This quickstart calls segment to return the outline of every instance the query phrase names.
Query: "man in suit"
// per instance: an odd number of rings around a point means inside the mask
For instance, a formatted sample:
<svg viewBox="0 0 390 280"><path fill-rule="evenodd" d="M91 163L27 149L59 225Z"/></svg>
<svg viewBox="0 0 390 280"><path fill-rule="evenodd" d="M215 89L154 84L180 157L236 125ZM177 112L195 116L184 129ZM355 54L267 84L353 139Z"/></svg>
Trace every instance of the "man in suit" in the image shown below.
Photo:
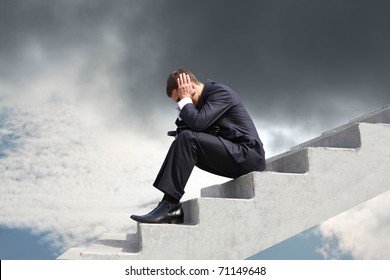
<svg viewBox="0 0 390 280"><path fill-rule="evenodd" d="M132 215L131 218L139 222L150 223L183 223L183 212L179 201L184 194L184 189L192 171L195 166L214 174L231 178L235 178L253 171L263 171L265 167L265 155L262 143L252 120L248 113L242 104L238 95L227 86L208 79L204 84L198 81L193 73L179 68L168 76L166 92L171 99L178 103L179 115L176 123L178 127L176 138L172 143L164 162L153 185L164 193L163 199L154 210L144 216Z"/></svg>

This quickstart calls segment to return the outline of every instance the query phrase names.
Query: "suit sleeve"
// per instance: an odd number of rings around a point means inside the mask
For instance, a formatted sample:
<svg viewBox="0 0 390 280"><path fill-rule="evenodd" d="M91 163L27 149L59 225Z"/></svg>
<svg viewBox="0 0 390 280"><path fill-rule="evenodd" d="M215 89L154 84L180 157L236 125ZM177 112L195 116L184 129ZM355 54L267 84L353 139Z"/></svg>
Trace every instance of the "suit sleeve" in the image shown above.
<svg viewBox="0 0 390 280"><path fill-rule="evenodd" d="M218 87L209 94L203 106L199 110L192 104L188 104L184 106L180 113L180 117L187 125L191 130L199 132L203 131L218 120L233 104L231 96L225 89Z"/></svg>
<svg viewBox="0 0 390 280"><path fill-rule="evenodd" d="M183 127L188 125L184 122L184 121L179 119L178 117L175 122L176 126L179 127Z"/></svg>

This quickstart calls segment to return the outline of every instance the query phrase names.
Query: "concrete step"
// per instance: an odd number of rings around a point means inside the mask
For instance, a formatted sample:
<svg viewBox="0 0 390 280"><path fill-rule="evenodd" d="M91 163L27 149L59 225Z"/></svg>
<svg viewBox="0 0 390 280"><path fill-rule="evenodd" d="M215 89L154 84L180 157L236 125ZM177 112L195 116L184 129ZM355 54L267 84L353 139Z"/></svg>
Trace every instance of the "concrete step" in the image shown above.
<svg viewBox="0 0 390 280"><path fill-rule="evenodd" d="M307 156L302 150L308 147L319 147L342 148L359 149L361 144L360 132L358 126L359 123L374 123L390 124L390 104L379 109L367 114L354 119L347 123L341 126L325 132L320 136L300 144L291 148L291 150L271 158L267 160L267 171L271 171L291 173L304 173L308 171Z"/></svg>
<svg viewBox="0 0 390 280"><path fill-rule="evenodd" d="M140 243L139 236L138 232L133 234L123 233L107 233L102 235L97 241L87 248L80 253L80 259L111 259L126 258L126 255L136 255L140 253Z"/></svg>
<svg viewBox="0 0 390 280"><path fill-rule="evenodd" d="M59 256L57 259L62 260L80 260L81 258L81 253L87 249L87 247L73 247L75 248L71 248Z"/></svg>
<svg viewBox="0 0 390 280"><path fill-rule="evenodd" d="M325 134L319 137L304 143L298 146L294 147L289 151L274 157L267 160L266 170L271 171L289 173L304 173L308 172L309 168L308 156L306 147L319 147L353 149L357 149L361 147L361 137L358 123L353 125L344 127L332 133Z"/></svg>
<svg viewBox="0 0 390 280"><path fill-rule="evenodd" d="M304 147L329 147L352 148L359 148L361 143L358 134L358 123L386 124L390 124L390 104L379 109L354 119L347 123L341 126L330 130L325 132L320 136L291 148L291 150L296 150L300 149Z"/></svg>

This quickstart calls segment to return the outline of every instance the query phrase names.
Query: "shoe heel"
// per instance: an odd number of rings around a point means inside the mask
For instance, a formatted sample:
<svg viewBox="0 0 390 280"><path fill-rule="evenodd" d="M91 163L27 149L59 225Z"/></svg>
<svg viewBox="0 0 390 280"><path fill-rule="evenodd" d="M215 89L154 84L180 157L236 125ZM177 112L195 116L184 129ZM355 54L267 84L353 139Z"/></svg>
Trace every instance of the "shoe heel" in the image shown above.
<svg viewBox="0 0 390 280"><path fill-rule="evenodd" d="M173 218L170 220L170 224L182 224L184 223L184 219L182 215L181 217Z"/></svg>

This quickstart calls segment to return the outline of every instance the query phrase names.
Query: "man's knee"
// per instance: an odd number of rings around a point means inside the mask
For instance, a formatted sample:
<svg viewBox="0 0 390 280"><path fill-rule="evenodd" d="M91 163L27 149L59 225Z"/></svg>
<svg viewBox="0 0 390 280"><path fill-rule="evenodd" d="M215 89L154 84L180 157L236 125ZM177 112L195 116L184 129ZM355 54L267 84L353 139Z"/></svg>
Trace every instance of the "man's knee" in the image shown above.
<svg viewBox="0 0 390 280"><path fill-rule="evenodd" d="M191 130L187 129L182 131L177 135L176 140L179 141L186 141L184 142L193 141L196 137L196 132L195 132Z"/></svg>
<svg viewBox="0 0 390 280"><path fill-rule="evenodd" d="M174 152L179 154L182 157L186 157L186 155L191 155L191 157L195 156L196 152L198 149L198 143L196 135L196 132L194 132L190 130L182 130L176 137L175 141L173 142Z"/></svg>

